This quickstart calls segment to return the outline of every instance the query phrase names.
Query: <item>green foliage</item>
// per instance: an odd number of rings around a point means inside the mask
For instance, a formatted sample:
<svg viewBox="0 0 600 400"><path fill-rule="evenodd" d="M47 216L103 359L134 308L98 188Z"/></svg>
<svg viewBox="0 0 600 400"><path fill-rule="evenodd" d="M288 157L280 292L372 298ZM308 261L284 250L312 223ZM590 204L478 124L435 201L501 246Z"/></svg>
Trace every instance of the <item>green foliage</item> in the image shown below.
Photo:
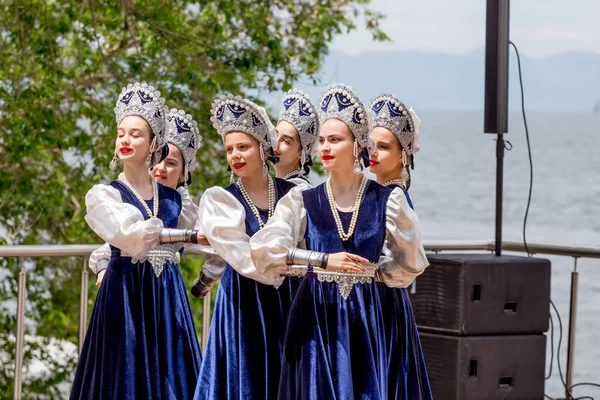
<svg viewBox="0 0 600 400"><path fill-rule="evenodd" d="M318 80L318 71L334 36L354 29L356 20L364 20L376 40L388 39L378 26L381 16L368 10L369 0L212 0L196 1L174 0L60 0L7 0L0 3L0 164L0 244L71 243L98 243L99 239L84 223L84 196L93 183L110 181L116 175L107 168L114 150L115 126L112 108L122 86L137 80L145 80L160 88L169 106L184 109L198 119L204 142L191 192L197 196L202 188L227 183L221 144L209 123L209 105L218 92L227 91L244 94L244 90L257 89L260 93L287 90L298 79ZM80 276L83 260L74 258L45 258L32 261L28 266L27 333L77 343ZM15 357L9 336L15 331L15 304L19 268L16 260L0 259L0 304L12 305L0 308L0 337L8 357ZM25 381L23 399L60 398L58 385L72 374L74 362L63 368L48 361L45 346L27 343L26 358L39 349L53 376ZM14 359L0 366L0 398L12 398ZM181 269L188 286L201 267L198 260L184 258ZM200 332L201 302L194 299L192 304ZM90 281L90 307L96 292Z"/></svg>

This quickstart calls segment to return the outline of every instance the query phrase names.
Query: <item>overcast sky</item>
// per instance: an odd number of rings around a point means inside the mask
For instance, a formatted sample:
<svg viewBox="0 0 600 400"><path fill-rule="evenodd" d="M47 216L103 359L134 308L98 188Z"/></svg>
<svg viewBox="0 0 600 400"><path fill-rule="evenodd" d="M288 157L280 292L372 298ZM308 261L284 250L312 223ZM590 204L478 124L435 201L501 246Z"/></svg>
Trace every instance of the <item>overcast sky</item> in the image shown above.
<svg viewBox="0 0 600 400"><path fill-rule="evenodd" d="M372 9L386 14L387 18L382 22L382 27L394 42L390 43L374 43L369 33L361 26L358 31L337 38L333 44L333 49L352 54L358 54L368 51L398 51L415 50L429 52L440 52L460 54L484 48L485 36L486 0L372 0ZM511 4L510 39L517 44L521 53L533 57L542 57L571 51L600 53L600 0L512 0Z"/></svg>

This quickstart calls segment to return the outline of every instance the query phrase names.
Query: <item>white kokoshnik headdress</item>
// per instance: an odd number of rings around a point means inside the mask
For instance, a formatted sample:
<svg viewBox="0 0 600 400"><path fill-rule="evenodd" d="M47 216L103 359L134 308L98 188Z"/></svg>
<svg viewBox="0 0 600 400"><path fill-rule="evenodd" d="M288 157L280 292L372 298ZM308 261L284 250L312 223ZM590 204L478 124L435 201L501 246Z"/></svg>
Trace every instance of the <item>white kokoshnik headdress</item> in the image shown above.
<svg viewBox="0 0 600 400"><path fill-rule="evenodd" d="M167 155L163 150L166 144L165 136L166 132L166 118L167 110L165 106L165 101L158 90L144 82L141 83L137 82L123 88L119 96L114 109L117 126L128 116L138 116L144 119L149 125L154 137L152 144L153 153L151 155L149 168L155 165Z"/></svg>
<svg viewBox="0 0 600 400"><path fill-rule="evenodd" d="M309 97L300 90L292 89L284 94L281 106L278 122L282 121L286 121L293 125L298 133L302 150L301 155L301 170L304 170L304 164L312 165L312 157L314 156L315 144L318 138L319 130L319 117Z"/></svg>
<svg viewBox="0 0 600 400"><path fill-rule="evenodd" d="M187 184L191 184L191 173L195 168L196 154L202 143L202 138L199 134L198 125L190 114L186 114L184 110L171 109L167 115L167 124L166 141L176 146L182 154L184 161L184 176Z"/></svg>

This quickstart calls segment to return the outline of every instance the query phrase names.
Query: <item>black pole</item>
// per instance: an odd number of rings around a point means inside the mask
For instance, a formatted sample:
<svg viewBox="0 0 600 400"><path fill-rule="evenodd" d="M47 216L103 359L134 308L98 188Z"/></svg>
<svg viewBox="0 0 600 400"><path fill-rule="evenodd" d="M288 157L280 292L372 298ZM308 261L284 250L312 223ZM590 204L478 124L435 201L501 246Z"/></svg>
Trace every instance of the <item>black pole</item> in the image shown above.
<svg viewBox="0 0 600 400"><path fill-rule="evenodd" d="M508 54L509 44L509 22L510 0L487 0L486 39L485 91L485 104L484 127L485 133L493 133L497 135L496 159L497 157L496 186L495 254L499 256L502 250L502 212L504 143L503 134L507 132L508 118L508 70L509 58Z"/></svg>
<svg viewBox="0 0 600 400"><path fill-rule="evenodd" d="M503 190L503 171L504 151L505 149L503 135L501 132L498 136L496 148L496 207L495 230L495 255L500 257L502 249L502 236Z"/></svg>

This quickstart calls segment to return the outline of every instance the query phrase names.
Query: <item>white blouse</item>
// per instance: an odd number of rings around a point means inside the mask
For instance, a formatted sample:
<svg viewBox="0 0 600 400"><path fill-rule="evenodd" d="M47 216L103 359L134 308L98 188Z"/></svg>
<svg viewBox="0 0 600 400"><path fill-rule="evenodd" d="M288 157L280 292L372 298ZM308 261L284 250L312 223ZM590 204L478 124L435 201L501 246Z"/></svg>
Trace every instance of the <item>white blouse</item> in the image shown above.
<svg viewBox="0 0 600 400"><path fill-rule="evenodd" d="M183 229L192 229L196 226L197 213L198 207L194 203L192 198L189 193L189 190L183 186L179 187L176 191L180 194L182 207L178 223L178 228Z"/></svg>
<svg viewBox="0 0 600 400"><path fill-rule="evenodd" d="M130 254L137 259L143 259L151 249L159 244L159 233L163 226L162 219L152 218L146 220L138 208L122 201L120 192L113 186L99 184L92 187L88 192L85 199L87 210L85 219L92 230L108 243Z"/></svg>
<svg viewBox="0 0 600 400"><path fill-rule="evenodd" d="M252 260L250 252L250 238L246 232L245 220L246 216L245 209L238 199L226 190L220 187L213 187L206 190L201 198L198 211L197 228L205 234L216 254L241 275L263 284L276 286L280 284L282 279L276 276L268 277L258 272ZM219 271L209 266L209 270L204 273L214 278L221 276L224 270Z"/></svg>
<svg viewBox="0 0 600 400"><path fill-rule="evenodd" d="M110 192L110 196L109 201L114 201L118 197L120 203L120 207L130 214L123 214L132 217L134 209L138 213L140 218L144 218L140 211L134 206L127 203L123 203L119 191L111 186L105 185L96 185L90 190L86 196L86 204L88 207L88 215L86 215L86 220L92 229L103 238L104 238L90 223L89 217L97 226L105 222L92 219L103 211L109 212L110 208L110 204L106 204L101 208L97 208L94 214L90 215L90 209L91 203L88 203L88 198L98 207L103 199L96 198ZM181 197L182 208L178 222L178 228L187 229L193 229L196 223L197 211L197 207L193 202L188 190L184 186L177 189ZM90 269L96 274L107 267L111 257L111 250L108 242L97 249L90 255L89 262ZM154 234L155 226L159 226L159 224L152 223L149 227L141 228L142 230L146 229L146 233L140 231L132 236L129 231L129 239L134 240L142 238L142 240L150 239L150 243L154 243L154 239L150 236ZM136 255L127 250L119 240L118 245L112 244L116 247L131 254ZM159 242L157 241L155 245L150 247L143 253L137 254L145 254ZM110 234L107 229L102 229L103 234ZM123 228L115 227L116 230L123 229L127 231L127 228ZM177 252L176 257L179 263L179 255ZM158 233L162 227L162 222L161 222ZM137 223L138 218L134 218ZM125 246L129 246L128 242Z"/></svg>

